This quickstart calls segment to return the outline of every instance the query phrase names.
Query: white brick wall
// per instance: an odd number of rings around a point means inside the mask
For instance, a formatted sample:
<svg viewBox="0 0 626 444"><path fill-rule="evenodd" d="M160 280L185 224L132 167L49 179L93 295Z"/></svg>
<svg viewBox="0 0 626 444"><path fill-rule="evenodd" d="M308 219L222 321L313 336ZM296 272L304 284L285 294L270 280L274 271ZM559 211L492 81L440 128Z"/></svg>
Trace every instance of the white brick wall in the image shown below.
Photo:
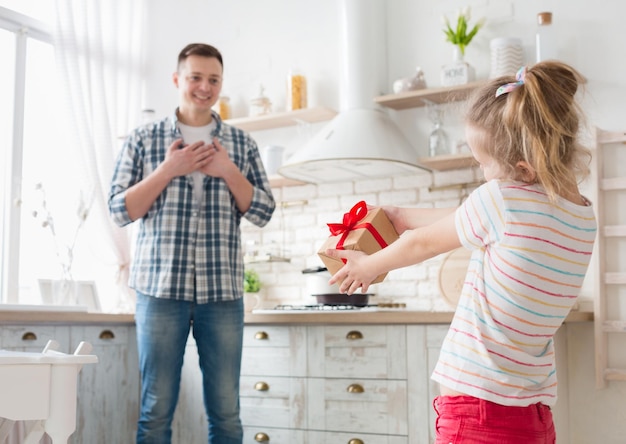
<svg viewBox="0 0 626 444"><path fill-rule="evenodd" d="M306 291L304 276L301 272L304 268L323 264L316 254L323 241L330 235L326 223L341 221L343 216L356 202L363 200L372 205L391 205L413 207L430 207L457 206L464 193L461 189L446 189L429 191L429 188L480 181L481 172L473 168L446 172L428 173L411 176L317 185L306 185L273 189L277 207L271 222L261 230L244 220L242 226L244 245L254 242L254 248L270 251L290 259L288 263L257 263L247 265L259 272L263 286L261 297L263 307L272 307L281 303L303 304L316 302ZM437 277L443 255L423 263L390 272L384 282L374 285L371 291L377 295L371 302L402 302L412 309L444 311L452 309L439 294Z"/></svg>

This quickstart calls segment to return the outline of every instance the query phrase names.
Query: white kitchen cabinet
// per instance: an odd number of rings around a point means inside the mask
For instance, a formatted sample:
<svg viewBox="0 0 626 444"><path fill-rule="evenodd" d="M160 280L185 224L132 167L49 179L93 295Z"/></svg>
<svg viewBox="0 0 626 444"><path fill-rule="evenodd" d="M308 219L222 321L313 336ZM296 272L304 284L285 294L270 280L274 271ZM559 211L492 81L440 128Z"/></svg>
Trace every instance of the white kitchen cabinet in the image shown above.
<svg viewBox="0 0 626 444"><path fill-rule="evenodd" d="M245 431L244 443L261 442L267 437L271 443L283 443L306 442L305 433L307 416L306 385L306 327L296 326L245 326L244 333L240 394L241 416Z"/></svg>
<svg viewBox="0 0 626 444"><path fill-rule="evenodd" d="M404 326L349 325L345 326L312 326L308 328L308 397L307 401L309 414L308 429L330 432L347 432L357 435L371 434L408 436L407 400L406 331Z"/></svg>
<svg viewBox="0 0 626 444"><path fill-rule="evenodd" d="M434 440L434 415L432 401L437 392L437 386L429 380L438 356L439 348L448 329L447 325L416 325L246 325L244 329L240 403L245 444L260 442L316 444L358 443L371 444L427 444ZM201 379L194 342L191 338L186 352L180 398L175 417L173 443L206 442L207 429L202 400Z"/></svg>
<svg viewBox="0 0 626 444"><path fill-rule="evenodd" d="M305 379L306 365L305 328L296 326L245 326L244 333L240 393L241 416L245 434L244 442L257 442L266 436L270 437L272 443L285 443L304 442L303 433L306 417L305 410ZM202 381L195 341L190 334L184 360L180 394L173 425L173 444L181 444L207 442L208 426L203 402Z"/></svg>
<svg viewBox="0 0 626 444"><path fill-rule="evenodd" d="M92 353L98 357L98 364L83 367L79 374L78 387L77 423L75 432L70 439L70 443L80 444L85 443L102 444L135 442L137 423L140 385L136 346L135 329L131 326L74 326L70 327L71 344L70 349L74 350L81 341L89 342L93 347Z"/></svg>

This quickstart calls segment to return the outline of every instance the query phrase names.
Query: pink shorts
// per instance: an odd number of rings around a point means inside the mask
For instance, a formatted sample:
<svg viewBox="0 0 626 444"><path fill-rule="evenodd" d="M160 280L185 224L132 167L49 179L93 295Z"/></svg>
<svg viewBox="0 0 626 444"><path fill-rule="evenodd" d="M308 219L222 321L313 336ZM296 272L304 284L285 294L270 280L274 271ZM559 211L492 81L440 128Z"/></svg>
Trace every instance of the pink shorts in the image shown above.
<svg viewBox="0 0 626 444"><path fill-rule="evenodd" d="M506 406L469 396L437 396L433 402L433 406L438 416L436 422L436 444L556 444L556 436L552 414L549 406L539 403L524 407Z"/></svg>

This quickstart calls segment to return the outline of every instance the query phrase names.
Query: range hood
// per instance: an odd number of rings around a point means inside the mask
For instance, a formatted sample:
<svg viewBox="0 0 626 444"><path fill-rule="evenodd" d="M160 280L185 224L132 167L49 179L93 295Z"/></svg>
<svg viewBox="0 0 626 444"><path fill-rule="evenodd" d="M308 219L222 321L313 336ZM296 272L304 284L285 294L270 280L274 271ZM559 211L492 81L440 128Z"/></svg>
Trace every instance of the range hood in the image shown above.
<svg viewBox="0 0 626 444"><path fill-rule="evenodd" d="M414 174L427 171L417 165L417 152L383 108L374 103L374 97L386 90L386 0L341 0L341 8L343 28L341 38L342 47L340 93L341 105L339 114L288 159L277 171L284 177L311 183L324 183Z"/></svg>

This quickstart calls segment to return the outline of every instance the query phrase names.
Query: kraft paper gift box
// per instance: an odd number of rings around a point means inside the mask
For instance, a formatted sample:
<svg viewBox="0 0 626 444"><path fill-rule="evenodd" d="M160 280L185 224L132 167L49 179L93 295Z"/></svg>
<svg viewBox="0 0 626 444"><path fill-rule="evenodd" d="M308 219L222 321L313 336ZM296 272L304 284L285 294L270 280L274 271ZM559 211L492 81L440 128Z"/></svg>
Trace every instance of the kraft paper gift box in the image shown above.
<svg viewBox="0 0 626 444"><path fill-rule="evenodd" d="M330 257L325 253L327 249L357 250L370 254L375 253L398 239L398 234L382 209L378 208L368 212L366 202L360 201L350 211L344 215L342 223L327 223L332 234L323 244L317 253L329 271L333 276L344 264L342 260ZM378 283L383 281L387 273L378 276L372 283Z"/></svg>

